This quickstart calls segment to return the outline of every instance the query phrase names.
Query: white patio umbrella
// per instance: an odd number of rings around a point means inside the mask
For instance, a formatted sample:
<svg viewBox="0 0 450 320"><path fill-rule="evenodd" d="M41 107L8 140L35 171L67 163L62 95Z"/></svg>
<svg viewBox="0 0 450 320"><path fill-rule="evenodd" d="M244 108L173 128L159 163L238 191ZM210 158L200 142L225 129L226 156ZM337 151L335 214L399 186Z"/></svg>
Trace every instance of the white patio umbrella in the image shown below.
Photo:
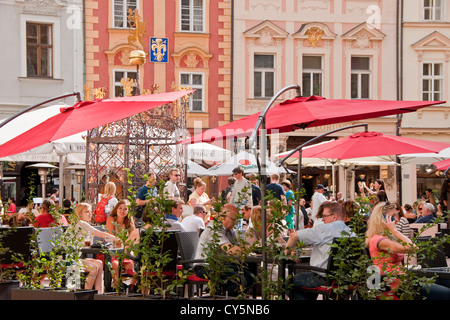
<svg viewBox="0 0 450 320"><path fill-rule="evenodd" d="M207 170L213 175L222 176L231 175L233 169L239 166L244 170L244 174L251 173L259 173L258 164L254 154L245 151L241 151L226 161L210 168ZM274 163L267 160L266 163L266 174L270 175L274 173L284 173L286 172L285 168L276 166Z"/></svg>
<svg viewBox="0 0 450 320"><path fill-rule="evenodd" d="M79 164L85 164L86 142L84 138L87 132L82 132L50 143L48 143L18 154L0 158L0 161L50 162L61 162L60 156L67 157L68 163ZM0 128L0 145L21 134L48 118L58 114L61 107L68 107L65 105L58 104L27 112L21 115ZM2 119L1 122L7 119Z"/></svg>
<svg viewBox="0 0 450 320"><path fill-rule="evenodd" d="M203 167L199 164L193 161L189 160L187 162L187 176L191 177L194 176L210 176L211 174L207 169Z"/></svg>
<svg viewBox="0 0 450 320"><path fill-rule="evenodd" d="M187 148L188 157L189 159L205 161L206 162L223 162L227 160L232 156L231 151L209 143L205 143L197 143L188 145Z"/></svg>
<svg viewBox="0 0 450 320"><path fill-rule="evenodd" d="M400 160L401 158L402 163L410 163L427 164L431 164L434 162L442 160L449 159L450 157L450 148L447 148L442 150L438 153L423 153L407 154L399 155Z"/></svg>

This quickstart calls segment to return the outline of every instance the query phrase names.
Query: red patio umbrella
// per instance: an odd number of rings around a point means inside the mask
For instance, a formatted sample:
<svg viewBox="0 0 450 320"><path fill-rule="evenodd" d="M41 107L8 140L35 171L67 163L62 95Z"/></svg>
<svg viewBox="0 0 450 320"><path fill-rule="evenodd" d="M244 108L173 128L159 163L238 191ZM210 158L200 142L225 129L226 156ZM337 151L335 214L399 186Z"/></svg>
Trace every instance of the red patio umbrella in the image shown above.
<svg viewBox="0 0 450 320"><path fill-rule="evenodd" d="M105 99L99 99L91 101L81 101L70 107L62 108L60 113L46 120L34 127L14 138L0 145L0 157L4 157L23 152L44 144L116 121L120 120L174 101L184 96L191 94L193 90L155 94Z"/></svg>
<svg viewBox="0 0 450 320"><path fill-rule="evenodd" d="M435 165L438 170L448 170L446 169L450 168L450 159L445 159L447 160L442 160L431 164Z"/></svg>
<svg viewBox="0 0 450 320"><path fill-rule="evenodd" d="M305 128L379 117L416 111L421 108L442 103L446 101L400 101L378 100L356 100L334 99L327 99L317 96L311 96L309 97L299 97L285 101L274 106L267 111L266 118L266 128L268 134L278 132L289 132L301 128ZM254 114L229 123L219 127L208 130L200 134L191 137L181 142L185 144L201 142L207 142L238 137L250 136L255 126L260 112Z"/></svg>
<svg viewBox="0 0 450 320"><path fill-rule="evenodd" d="M376 132L360 132L347 137L320 144L302 150L302 157L311 158L317 158L338 159L336 160L355 158L389 155L395 155L413 153L436 153L450 146L449 143L438 142L391 135L386 135ZM299 156L297 151L293 156Z"/></svg>

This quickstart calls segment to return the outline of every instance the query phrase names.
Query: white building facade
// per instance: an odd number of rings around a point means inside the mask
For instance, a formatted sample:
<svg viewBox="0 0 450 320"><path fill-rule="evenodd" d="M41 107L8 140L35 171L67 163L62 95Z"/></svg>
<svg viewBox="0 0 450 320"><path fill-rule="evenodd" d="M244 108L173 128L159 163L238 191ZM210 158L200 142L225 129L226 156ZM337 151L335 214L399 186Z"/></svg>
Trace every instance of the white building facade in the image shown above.
<svg viewBox="0 0 450 320"><path fill-rule="evenodd" d="M448 101L446 103L431 107L425 108L415 113L402 115L400 134L409 137L450 143L450 105L449 101L450 87L450 0L408 0L403 2L403 9L400 13L402 24L402 40L401 44L402 52L400 85L402 89L401 96L404 100L417 100ZM403 203L412 203L427 188L439 190L442 180L431 163L438 161L438 158L420 158L414 159L402 159L402 186L404 198Z"/></svg>
<svg viewBox="0 0 450 320"><path fill-rule="evenodd" d="M0 119L5 119L29 107L55 97L68 93L80 92L83 97L84 65L83 0L0 0L0 42L3 47L0 51L0 68L1 72L0 85ZM21 190L28 185L25 170L26 162L8 162L3 164L3 196L14 196L18 205L22 199ZM67 170L64 180L68 197L71 193L70 186L77 185L71 176L71 172ZM71 105L76 102L76 97L70 97L49 104L65 103ZM54 179L55 184L60 190L60 197L64 197L62 190L58 185L58 179Z"/></svg>

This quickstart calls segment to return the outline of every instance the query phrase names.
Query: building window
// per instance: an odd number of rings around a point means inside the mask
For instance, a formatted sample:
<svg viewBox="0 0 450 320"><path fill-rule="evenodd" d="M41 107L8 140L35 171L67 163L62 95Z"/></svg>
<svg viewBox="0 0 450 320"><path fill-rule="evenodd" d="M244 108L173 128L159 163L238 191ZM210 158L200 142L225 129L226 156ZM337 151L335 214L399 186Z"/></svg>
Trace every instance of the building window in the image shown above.
<svg viewBox="0 0 450 320"><path fill-rule="evenodd" d="M427 101L441 101L443 98L443 63L423 63L422 72L422 100Z"/></svg>
<svg viewBox="0 0 450 320"><path fill-rule="evenodd" d="M135 95L136 91L136 86L137 72L135 71L116 71L118 70L114 71L114 97L123 97L127 96L126 91L126 86L124 86L124 82L122 82L127 80L127 79L131 80L135 83L134 84L131 90L131 95Z"/></svg>
<svg viewBox="0 0 450 320"><path fill-rule="evenodd" d="M370 97L371 68L370 67L370 57L351 57L351 99L369 99Z"/></svg>
<svg viewBox="0 0 450 320"><path fill-rule="evenodd" d="M186 86L196 90L193 94L192 99L189 100L189 110L193 111L204 112L204 97L203 99L204 93L204 77L202 73L180 73L180 86Z"/></svg>
<svg viewBox="0 0 450 320"><path fill-rule="evenodd" d="M188 32L204 32L204 5L203 0L181 0L181 31Z"/></svg>
<svg viewBox="0 0 450 320"><path fill-rule="evenodd" d="M303 65L302 82L302 88L303 96L309 96L313 95L322 96L323 71L322 66L322 56L303 56L303 60L302 67Z"/></svg>
<svg viewBox="0 0 450 320"><path fill-rule="evenodd" d="M53 45L52 24L41 24L26 22L26 38L27 50L26 54L27 60L27 77L53 77Z"/></svg>
<svg viewBox="0 0 450 320"><path fill-rule="evenodd" d="M274 78L275 74L274 63L274 55L265 55L255 54L254 59L254 98L271 98L274 94Z"/></svg>
<svg viewBox="0 0 450 320"><path fill-rule="evenodd" d="M424 0L423 3L423 12L424 20L427 21L439 21L443 20L444 4L444 0Z"/></svg>
<svg viewBox="0 0 450 320"><path fill-rule="evenodd" d="M115 28L129 28L128 17L128 11L130 10L134 11L137 7L137 0L113 0L114 2L114 19L113 24Z"/></svg>

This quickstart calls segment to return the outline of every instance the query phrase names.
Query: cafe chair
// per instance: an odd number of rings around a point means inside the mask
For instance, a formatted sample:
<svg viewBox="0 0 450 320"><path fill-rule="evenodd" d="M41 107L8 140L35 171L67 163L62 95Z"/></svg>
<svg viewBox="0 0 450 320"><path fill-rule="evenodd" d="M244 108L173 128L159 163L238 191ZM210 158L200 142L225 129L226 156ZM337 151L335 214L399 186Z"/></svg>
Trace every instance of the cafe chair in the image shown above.
<svg viewBox="0 0 450 320"><path fill-rule="evenodd" d="M194 260L195 254L199 239L199 235L197 231L186 231L177 233L176 236L180 251L180 259L178 263L178 270L186 270L193 274L190 274L187 278L185 284L185 296L187 292L187 297L193 297L193 289L195 286L197 296L201 296L203 293L203 286L208 283L209 280L198 277L194 272L194 263L199 262L204 262L204 259L198 260Z"/></svg>
<svg viewBox="0 0 450 320"><path fill-rule="evenodd" d="M27 267L27 262L31 260L32 254L32 238L34 231L34 227L19 227L15 228L5 227L0 227L0 239L1 245L0 258L1 268L5 270L6 269L25 270ZM21 257L21 262L15 261L14 256Z"/></svg>
<svg viewBox="0 0 450 320"><path fill-rule="evenodd" d="M417 264L424 268L430 268L447 267L447 263L445 249L444 244L440 245L438 243L440 238L443 234L438 232L435 237L421 237L417 238L419 247L421 242L422 243L430 242L430 245L436 250L430 250L433 251L431 255L422 254L418 254L417 260Z"/></svg>
<svg viewBox="0 0 450 320"><path fill-rule="evenodd" d="M45 228L40 228L36 229L37 239L37 245L38 253L41 254L47 254L51 252L55 246L55 245L57 241L61 236L63 232L62 228L58 227L49 227Z"/></svg>
<svg viewBox="0 0 450 320"><path fill-rule="evenodd" d="M178 243L175 235L181 231L165 231L166 237L162 246L161 250L161 254L170 258L170 262L163 266L162 272L163 276L167 279L170 284L177 275L178 247ZM150 247L154 244L159 244L158 236L158 232L155 232L148 237L146 234L146 232L151 229L142 229L140 233L140 237L141 241L140 246ZM135 273L127 275L131 276L136 276L136 272L138 275L144 262L143 260L142 249L138 249L138 253L135 257L129 256L135 263ZM145 271L144 274L146 276L151 276L157 274L154 272ZM139 287L141 279L138 276L136 286ZM156 263L156 259L155 261L149 261L150 265ZM143 244L142 240L145 239Z"/></svg>
<svg viewBox="0 0 450 320"><path fill-rule="evenodd" d="M326 285L312 288L308 287L296 288L302 292L306 292L321 295L324 300L341 300L358 299L357 290L358 283L343 283L342 294L337 295L334 289L339 289L337 283L332 279L332 275L337 273L341 267L352 269L352 262L356 263L361 259L367 255L362 248L357 254L352 254L345 257L340 256L338 261L337 258L339 247L349 246L351 242L340 240L344 238L334 238L330 251L326 269L304 264L288 263L287 266L289 277L289 282L292 282L292 277L299 272L310 272L312 271L324 274L326 281ZM293 283L288 283L288 296L291 301L293 298L293 290L291 284ZM355 236L354 246L355 245L359 246L358 241ZM345 265L341 264L342 258L346 261Z"/></svg>

